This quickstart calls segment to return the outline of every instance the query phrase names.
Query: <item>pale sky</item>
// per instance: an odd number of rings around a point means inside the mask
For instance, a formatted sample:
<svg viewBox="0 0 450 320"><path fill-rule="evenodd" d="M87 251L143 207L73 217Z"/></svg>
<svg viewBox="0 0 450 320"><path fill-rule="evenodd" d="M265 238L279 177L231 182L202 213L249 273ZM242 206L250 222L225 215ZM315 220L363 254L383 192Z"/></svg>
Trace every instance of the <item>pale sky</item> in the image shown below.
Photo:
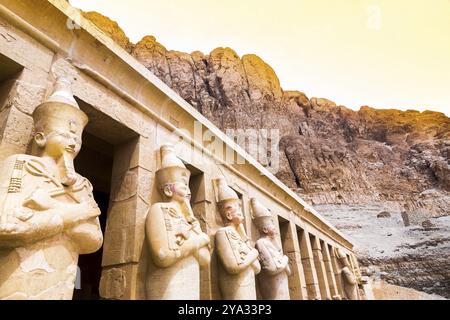
<svg viewBox="0 0 450 320"><path fill-rule="evenodd" d="M187 52L199 50L206 54L218 47L231 47L241 56L248 53L255 53L275 69L284 90L298 90L306 93L308 97L324 97L358 111L362 104L377 108L429 110L441 111L450 116L450 0L228 0L224 1L206 0L141 0L114 1L110 0L70 0L71 4L86 11L97 11L117 21L132 42L136 43L145 35L152 35L168 49Z"/></svg>

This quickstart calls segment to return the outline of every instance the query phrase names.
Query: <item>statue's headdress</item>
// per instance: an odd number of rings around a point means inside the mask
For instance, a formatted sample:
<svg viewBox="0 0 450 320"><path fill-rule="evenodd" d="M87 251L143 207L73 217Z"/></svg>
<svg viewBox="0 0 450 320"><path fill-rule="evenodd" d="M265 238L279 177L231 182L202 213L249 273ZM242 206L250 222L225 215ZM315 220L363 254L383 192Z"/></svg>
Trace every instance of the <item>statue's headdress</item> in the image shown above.
<svg viewBox="0 0 450 320"><path fill-rule="evenodd" d="M88 122L88 117L79 107L73 96L71 89L71 83L67 78L59 77L56 81L51 95L33 111L33 118L36 131L39 132L49 133L53 131L70 132L74 133L80 136Z"/></svg>
<svg viewBox="0 0 450 320"><path fill-rule="evenodd" d="M339 248L338 248L335 250L336 254L336 258L338 259L342 266L349 266L349 263L347 255Z"/></svg>
<svg viewBox="0 0 450 320"><path fill-rule="evenodd" d="M239 200L239 198L236 192L230 187L228 185L226 181L224 176L220 176L220 177L216 179L217 187L217 192L218 200L219 204L225 202L223 201L232 200Z"/></svg>
<svg viewBox="0 0 450 320"><path fill-rule="evenodd" d="M255 223L259 229L264 226L264 224L268 221L273 221L272 219L272 215L268 209L259 202L256 198L252 198L250 201L251 206L252 210L252 216Z"/></svg>
<svg viewBox="0 0 450 320"><path fill-rule="evenodd" d="M181 159L176 156L175 150L173 145L169 144L165 144L160 147L161 159L161 168L156 171L156 177L159 189L162 190L166 184L175 182L176 181L185 181L188 183L190 176L190 172L185 166Z"/></svg>

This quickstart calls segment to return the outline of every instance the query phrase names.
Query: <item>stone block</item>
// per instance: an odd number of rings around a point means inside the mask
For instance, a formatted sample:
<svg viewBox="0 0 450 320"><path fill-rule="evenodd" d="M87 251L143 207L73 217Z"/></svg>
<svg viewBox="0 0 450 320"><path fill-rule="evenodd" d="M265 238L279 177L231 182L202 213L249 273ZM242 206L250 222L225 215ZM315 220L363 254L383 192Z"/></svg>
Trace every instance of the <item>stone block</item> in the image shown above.
<svg viewBox="0 0 450 320"><path fill-rule="evenodd" d="M121 299L124 297L127 278L126 280L126 274L124 270L117 268L111 268L109 269L104 269L100 281L99 292L101 297L107 299Z"/></svg>

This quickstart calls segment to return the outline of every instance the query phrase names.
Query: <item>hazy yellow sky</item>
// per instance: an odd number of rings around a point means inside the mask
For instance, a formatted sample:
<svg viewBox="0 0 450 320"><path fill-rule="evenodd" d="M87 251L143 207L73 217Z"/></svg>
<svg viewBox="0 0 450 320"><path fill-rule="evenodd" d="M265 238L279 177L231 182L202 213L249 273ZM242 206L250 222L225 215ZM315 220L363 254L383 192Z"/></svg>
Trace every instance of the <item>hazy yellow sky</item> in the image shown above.
<svg viewBox="0 0 450 320"><path fill-rule="evenodd" d="M353 109L366 105L378 108L392 108L442 111L450 116L450 0L228 0L224 1L204 0L130 0L124 1L102 0L70 0L71 4L84 10L95 10L117 21L133 42L137 42L145 35L153 35L168 49L189 52L197 50L207 53L217 47L231 47L241 56L247 53L255 53L272 66L280 79L283 89L304 91L309 97L324 97Z"/></svg>

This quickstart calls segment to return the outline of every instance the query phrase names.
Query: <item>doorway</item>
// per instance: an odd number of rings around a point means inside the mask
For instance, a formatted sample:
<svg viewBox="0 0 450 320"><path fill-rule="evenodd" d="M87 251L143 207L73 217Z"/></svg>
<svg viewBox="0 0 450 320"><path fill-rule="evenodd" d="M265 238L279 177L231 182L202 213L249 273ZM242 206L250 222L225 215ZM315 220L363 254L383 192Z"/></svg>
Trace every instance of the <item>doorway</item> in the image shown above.
<svg viewBox="0 0 450 320"><path fill-rule="evenodd" d="M102 232L105 235L106 221L110 199L111 181L113 161L113 146L101 139L87 132L83 133L83 144L80 152L75 161L75 166L76 172L89 180L93 186L93 195L101 211L101 214L99 218ZM78 265L78 281L74 291L73 300L91 300L100 299L99 290L99 285L102 269L101 265L102 261L103 245L97 252L79 256Z"/></svg>
<svg viewBox="0 0 450 320"><path fill-rule="evenodd" d="M3 133L9 114L11 107L9 104L5 105L8 100L8 98L15 83L20 77L23 67L16 63L16 62L1 54L0 55L0 141L1 141Z"/></svg>
<svg viewBox="0 0 450 320"><path fill-rule="evenodd" d="M89 121L83 134L83 142L81 150L74 163L76 171L81 175L89 179L93 187L93 195L101 211L100 220L101 229L105 240L107 235L105 234L109 209L112 203L111 194L112 185L113 181L112 177L114 161L117 161L117 150L124 143L138 137L137 133L123 124L112 118L107 114L103 112L82 100L75 97L80 109L87 114ZM100 299L99 286L102 272L102 268L104 245L97 252L85 255L80 255L78 264L79 270L79 276L77 283L78 289L74 289L73 300L85 300Z"/></svg>

